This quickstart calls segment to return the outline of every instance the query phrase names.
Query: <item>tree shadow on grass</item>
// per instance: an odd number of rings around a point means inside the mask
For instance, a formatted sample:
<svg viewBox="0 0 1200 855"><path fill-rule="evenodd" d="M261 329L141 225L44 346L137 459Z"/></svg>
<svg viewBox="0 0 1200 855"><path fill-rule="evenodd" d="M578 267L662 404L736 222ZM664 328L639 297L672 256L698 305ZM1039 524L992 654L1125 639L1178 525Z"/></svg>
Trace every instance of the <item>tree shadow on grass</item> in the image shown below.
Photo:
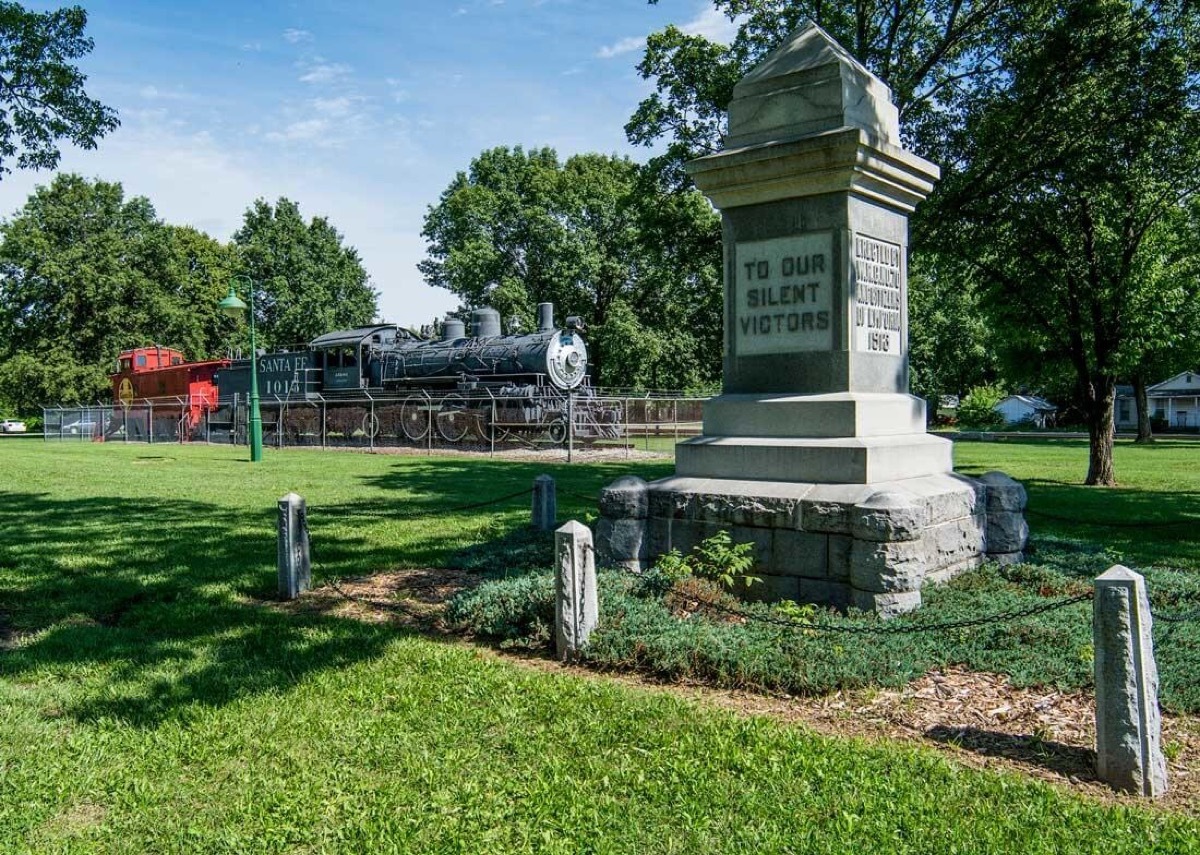
<svg viewBox="0 0 1200 855"><path fill-rule="evenodd" d="M220 706L243 696L288 688L314 673L378 657L398 630L330 616L292 616L260 603L275 594L273 511L253 515L196 501L147 502L111 497L58 500L34 493L0 492L0 604L8 650L0 647L0 676L18 681L34 674L78 675L82 686L65 705L64 712L82 721L109 717L140 726L152 725L191 706ZM328 540L345 562L374 567L377 556L368 540L330 534Z"/></svg>

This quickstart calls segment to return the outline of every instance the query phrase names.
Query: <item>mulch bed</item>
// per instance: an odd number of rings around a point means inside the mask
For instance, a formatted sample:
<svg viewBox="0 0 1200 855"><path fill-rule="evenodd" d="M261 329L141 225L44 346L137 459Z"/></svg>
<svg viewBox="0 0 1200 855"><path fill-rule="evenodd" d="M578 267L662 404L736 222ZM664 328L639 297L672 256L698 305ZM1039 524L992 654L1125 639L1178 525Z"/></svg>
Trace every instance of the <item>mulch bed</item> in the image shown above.
<svg viewBox="0 0 1200 855"><path fill-rule="evenodd" d="M1005 676L953 668L931 672L900 689L860 689L813 697L772 696L687 683L664 683L643 675L596 672L582 667L561 665L551 657L494 650L491 654L523 666L683 694L696 700L750 715L761 715L806 726L826 735L909 742L933 747L971 767L1013 770L1106 802L1146 805L1147 801L1115 792L1095 778L1094 697L1090 691L1057 691L1044 687L1016 688ZM386 622L427 632L445 632L439 621L447 600L459 591L477 584L477 577L459 570L408 569L345 580L310 591L299 600L274 606L295 613L322 612L372 622ZM1169 793L1153 805L1200 816L1200 776L1190 771L1200 767L1200 717L1163 715L1163 742L1168 754Z"/></svg>

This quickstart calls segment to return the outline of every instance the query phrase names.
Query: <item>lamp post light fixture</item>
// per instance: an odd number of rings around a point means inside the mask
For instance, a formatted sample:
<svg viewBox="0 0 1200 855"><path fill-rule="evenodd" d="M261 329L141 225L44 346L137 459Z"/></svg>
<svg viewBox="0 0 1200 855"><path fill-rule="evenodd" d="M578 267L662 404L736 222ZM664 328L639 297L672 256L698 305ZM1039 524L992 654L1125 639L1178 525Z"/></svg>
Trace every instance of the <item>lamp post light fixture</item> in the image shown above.
<svg viewBox="0 0 1200 855"><path fill-rule="evenodd" d="M250 340L250 462L259 462L262 458L262 424L257 376L257 359L255 334L254 283L248 276L235 276L230 280L229 293L218 305L223 313L235 319L242 317L248 312L249 316ZM248 306L237 295L235 286L239 282L243 282L250 301Z"/></svg>

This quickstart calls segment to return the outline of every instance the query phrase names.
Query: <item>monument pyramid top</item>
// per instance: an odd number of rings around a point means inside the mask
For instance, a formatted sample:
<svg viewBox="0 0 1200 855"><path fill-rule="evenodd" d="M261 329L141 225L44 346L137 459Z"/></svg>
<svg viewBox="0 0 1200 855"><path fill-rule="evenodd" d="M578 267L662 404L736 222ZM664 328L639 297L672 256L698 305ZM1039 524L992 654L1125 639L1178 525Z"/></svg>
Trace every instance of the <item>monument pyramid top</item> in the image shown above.
<svg viewBox="0 0 1200 855"><path fill-rule="evenodd" d="M729 110L729 133L725 141L725 149L799 138L841 128L860 128L879 141L899 146L898 115L888 87L856 60L815 23L810 21L800 27L747 74L735 87Z"/></svg>

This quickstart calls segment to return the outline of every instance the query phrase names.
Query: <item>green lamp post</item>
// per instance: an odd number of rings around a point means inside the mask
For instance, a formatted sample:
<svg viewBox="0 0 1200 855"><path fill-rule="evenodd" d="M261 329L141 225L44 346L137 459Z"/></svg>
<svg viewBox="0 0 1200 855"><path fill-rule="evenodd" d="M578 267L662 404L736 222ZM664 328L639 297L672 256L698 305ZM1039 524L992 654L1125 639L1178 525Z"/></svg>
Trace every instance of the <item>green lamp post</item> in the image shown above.
<svg viewBox="0 0 1200 855"><path fill-rule="evenodd" d="M250 446L251 462L259 462L262 458L262 424L257 377L257 360L255 335L254 282L247 276L236 276L231 279L228 296L219 303L219 307L223 313L234 318L241 318L248 310L250 333ZM235 284L239 281L244 282L250 301L249 306L236 295Z"/></svg>

